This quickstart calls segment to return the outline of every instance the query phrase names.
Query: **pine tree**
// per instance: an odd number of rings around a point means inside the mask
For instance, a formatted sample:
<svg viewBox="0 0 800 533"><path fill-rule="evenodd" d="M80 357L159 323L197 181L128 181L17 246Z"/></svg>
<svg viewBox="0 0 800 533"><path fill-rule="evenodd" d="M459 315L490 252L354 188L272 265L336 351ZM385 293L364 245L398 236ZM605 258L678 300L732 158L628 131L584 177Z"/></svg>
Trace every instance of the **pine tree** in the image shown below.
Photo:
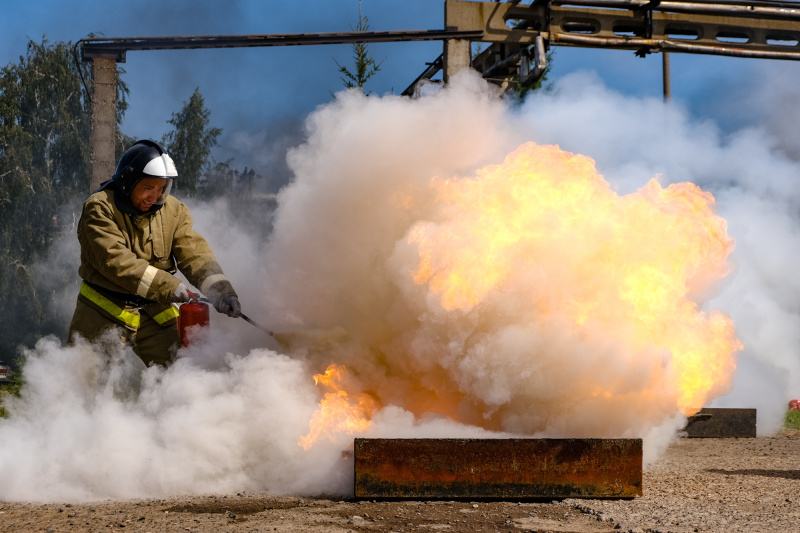
<svg viewBox="0 0 800 533"><path fill-rule="evenodd" d="M366 43L361 42L352 44L354 63L355 61L355 72L351 72L347 67L341 65L334 59L339 71L342 75L341 80L346 88L358 88L364 91L364 86L369 79L379 71L383 61L376 62L369 50ZM350 29L356 32L365 32L369 30L368 17L362 13L361 4L361 0L359 0L358 5L359 20L356 27Z"/></svg>
<svg viewBox="0 0 800 533"><path fill-rule="evenodd" d="M176 183L177 188L189 195L196 194L203 174L211 165L211 149L218 144L217 139L222 132L221 128L209 127L209 121L210 111L206 109L204 99L197 87L189 100L185 102L180 112L174 113L168 122L174 129L165 135L163 142L175 164L180 178Z"/></svg>

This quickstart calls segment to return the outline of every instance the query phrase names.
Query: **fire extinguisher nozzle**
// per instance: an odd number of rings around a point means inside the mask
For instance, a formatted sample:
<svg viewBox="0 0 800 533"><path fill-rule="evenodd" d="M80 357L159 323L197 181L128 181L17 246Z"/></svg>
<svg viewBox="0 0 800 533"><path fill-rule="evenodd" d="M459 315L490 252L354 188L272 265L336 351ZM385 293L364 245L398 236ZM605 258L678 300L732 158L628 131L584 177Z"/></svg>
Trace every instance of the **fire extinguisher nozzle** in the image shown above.
<svg viewBox="0 0 800 533"><path fill-rule="evenodd" d="M239 316L246 321L255 327L263 331L270 336L275 337L274 332L260 325L251 319L245 314L240 312ZM204 297L198 296L197 299L198 302L211 303L209 299Z"/></svg>
<svg viewBox="0 0 800 533"><path fill-rule="evenodd" d="M240 317L252 325L263 331L269 335L273 337L274 337L274 332L273 332L262 326L258 324L243 313L240 313Z"/></svg>

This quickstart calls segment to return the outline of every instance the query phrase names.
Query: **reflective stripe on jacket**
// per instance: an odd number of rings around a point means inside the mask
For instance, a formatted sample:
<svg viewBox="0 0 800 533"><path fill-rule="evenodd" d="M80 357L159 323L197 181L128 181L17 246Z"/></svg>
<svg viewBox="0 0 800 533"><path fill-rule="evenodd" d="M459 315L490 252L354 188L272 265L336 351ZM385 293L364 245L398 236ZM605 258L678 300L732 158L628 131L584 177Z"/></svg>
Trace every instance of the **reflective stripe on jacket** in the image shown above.
<svg viewBox="0 0 800 533"><path fill-rule="evenodd" d="M80 296L84 298L89 303L103 311L116 321L130 329L134 330L138 329L140 322L140 316L137 310L127 310L114 302L99 292L83 282L80 288Z"/></svg>
<svg viewBox="0 0 800 533"><path fill-rule="evenodd" d="M129 329L134 331L139 328L141 321L140 309L129 306L121 306L115 301L83 282L80 289L80 295L86 302L102 311L113 320ZM155 322L162 326L170 325L176 321L179 315L179 310L171 304L165 307L157 303L153 303L142 308Z"/></svg>
<svg viewBox="0 0 800 533"><path fill-rule="evenodd" d="M176 320L179 316L179 310L175 306L171 305L165 309L151 317L160 325L165 325L172 320Z"/></svg>

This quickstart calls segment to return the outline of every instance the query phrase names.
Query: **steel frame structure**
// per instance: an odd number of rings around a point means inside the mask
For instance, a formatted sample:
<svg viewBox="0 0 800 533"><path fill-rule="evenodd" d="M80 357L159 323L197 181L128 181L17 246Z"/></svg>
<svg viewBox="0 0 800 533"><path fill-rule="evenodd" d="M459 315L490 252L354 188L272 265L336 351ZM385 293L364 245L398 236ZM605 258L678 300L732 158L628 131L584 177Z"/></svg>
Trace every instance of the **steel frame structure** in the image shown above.
<svg viewBox="0 0 800 533"><path fill-rule="evenodd" d="M525 85L536 81L527 70L526 59L534 57L542 58L550 46L569 46L631 50L641 56L658 52L672 52L770 59L800 60L800 2L752 0L536 0L527 5L515 0L507 2L476 2L460 0L446 0L445 25L448 30L465 31L480 29L483 33L480 41L492 43L488 48L472 59L472 67L497 84L508 87L515 80Z"/></svg>

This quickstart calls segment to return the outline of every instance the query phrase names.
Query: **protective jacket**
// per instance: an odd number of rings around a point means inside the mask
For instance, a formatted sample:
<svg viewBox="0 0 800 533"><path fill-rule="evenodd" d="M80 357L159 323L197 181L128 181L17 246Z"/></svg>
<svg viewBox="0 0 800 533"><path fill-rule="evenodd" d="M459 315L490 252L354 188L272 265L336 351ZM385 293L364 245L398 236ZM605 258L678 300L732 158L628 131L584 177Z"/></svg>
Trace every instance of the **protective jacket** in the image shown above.
<svg viewBox="0 0 800 533"><path fill-rule="evenodd" d="M192 229L192 221L188 208L173 196L168 196L164 204L156 211L136 216L124 213L118 208L114 195L119 193L112 188L107 188L94 193L86 200L78 226L78 237L81 249L80 277L86 282L82 285L79 298L129 330L135 331L140 326L139 313L144 312L162 326L173 325L179 313L171 303L176 289L181 282L174 274L178 270L206 296L213 285L216 294L236 295L205 239Z"/></svg>

